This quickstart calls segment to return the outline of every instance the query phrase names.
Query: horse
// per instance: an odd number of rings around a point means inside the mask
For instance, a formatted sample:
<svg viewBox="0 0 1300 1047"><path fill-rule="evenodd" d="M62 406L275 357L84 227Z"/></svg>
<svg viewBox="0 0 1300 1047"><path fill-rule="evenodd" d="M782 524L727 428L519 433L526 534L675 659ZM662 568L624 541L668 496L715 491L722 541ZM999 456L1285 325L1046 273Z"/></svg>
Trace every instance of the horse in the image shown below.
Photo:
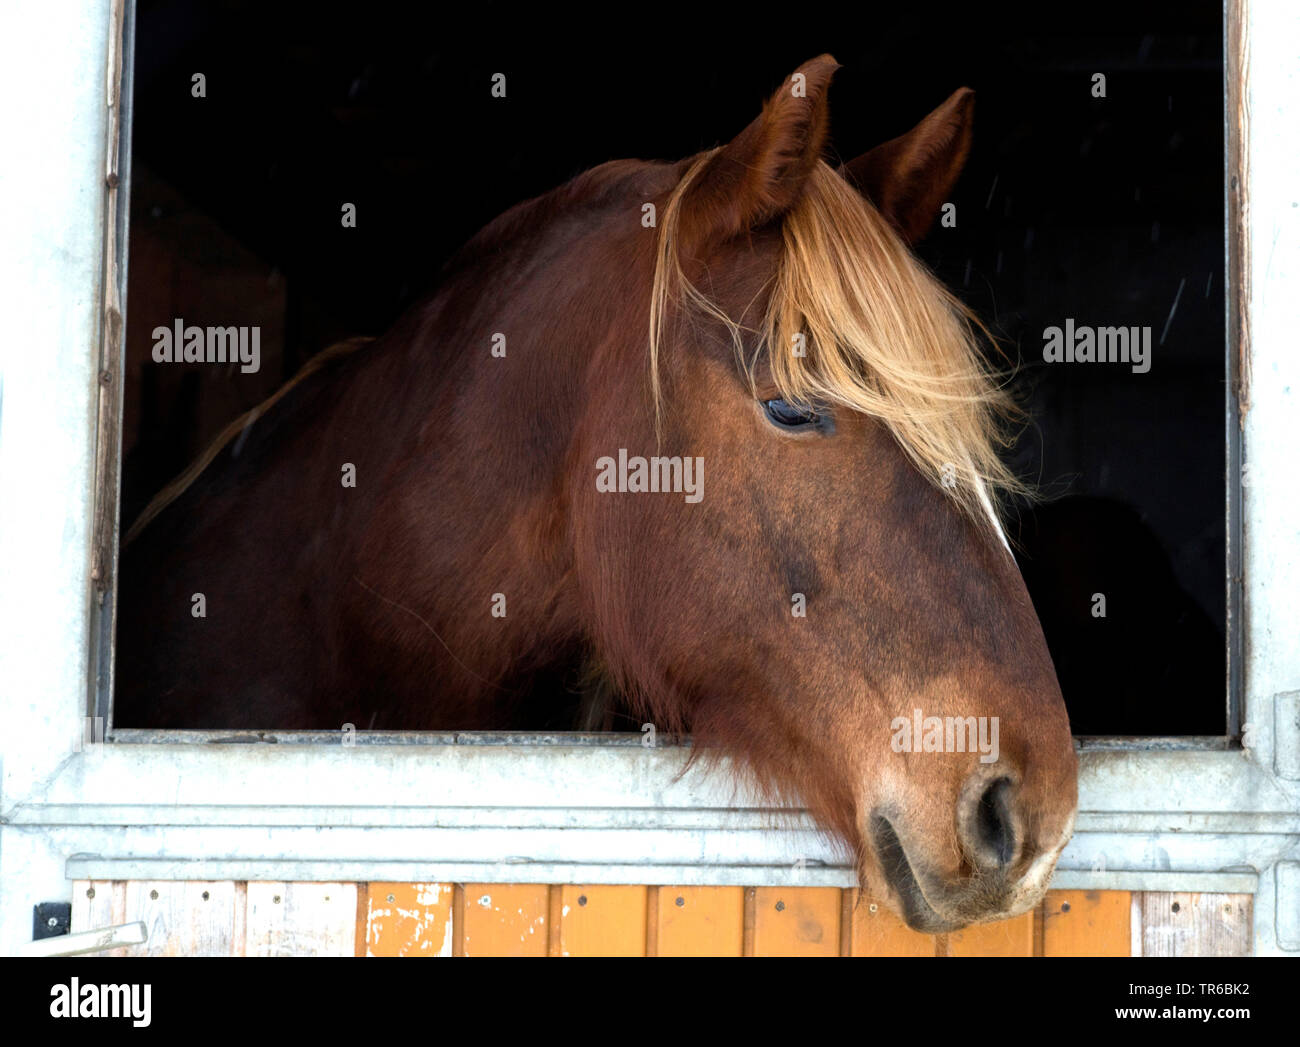
<svg viewBox="0 0 1300 1047"><path fill-rule="evenodd" d="M505 730L549 722L574 674L597 681L636 722L691 736L695 752L715 753L773 798L796 799L853 854L861 883L917 930L936 933L1024 912L1039 900L1074 824L1078 768L1067 715L1045 641L998 516L1018 481L1000 459L1015 404L981 342L979 322L912 254L955 183L972 144L973 92L962 87L909 132L837 167L826 161L832 56L802 64L732 141L677 162L610 161L498 216L446 265L435 291L375 340L332 353L237 424L133 528L122 556L115 725L175 728Z"/></svg>

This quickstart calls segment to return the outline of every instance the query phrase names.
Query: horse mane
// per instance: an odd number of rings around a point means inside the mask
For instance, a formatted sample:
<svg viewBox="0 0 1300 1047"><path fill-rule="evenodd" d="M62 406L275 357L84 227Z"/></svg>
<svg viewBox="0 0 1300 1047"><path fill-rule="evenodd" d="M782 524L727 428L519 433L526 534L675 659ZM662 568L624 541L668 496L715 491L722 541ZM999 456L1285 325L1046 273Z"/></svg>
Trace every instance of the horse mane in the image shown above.
<svg viewBox="0 0 1300 1047"><path fill-rule="evenodd" d="M674 299L725 324L752 388L756 368L764 352L781 397L799 406L838 404L882 421L917 468L978 524L997 523L998 495L1029 495L1029 490L1002 461L998 450L1012 443L1004 423L1021 416L1001 377L989 367L980 348L977 332L997 344L972 311L946 289L912 253L882 214L825 162L819 161L808 177L802 195L782 219L782 248L764 314L753 328L733 319L687 278L680 255L678 228L683 195L716 150L697 157L662 209L650 313L650 362L656 421L661 417L662 391L658 373L668 309ZM757 335L756 347L746 360L744 334ZM793 351L802 336L803 354Z"/></svg>
<svg viewBox="0 0 1300 1047"><path fill-rule="evenodd" d="M328 363L354 352L375 339L367 336L358 336L335 343L310 358L297 373L268 398L230 422L195 461L156 494L134 522L121 541L121 547L125 548L143 531L145 527L189 488L224 448L290 391Z"/></svg>

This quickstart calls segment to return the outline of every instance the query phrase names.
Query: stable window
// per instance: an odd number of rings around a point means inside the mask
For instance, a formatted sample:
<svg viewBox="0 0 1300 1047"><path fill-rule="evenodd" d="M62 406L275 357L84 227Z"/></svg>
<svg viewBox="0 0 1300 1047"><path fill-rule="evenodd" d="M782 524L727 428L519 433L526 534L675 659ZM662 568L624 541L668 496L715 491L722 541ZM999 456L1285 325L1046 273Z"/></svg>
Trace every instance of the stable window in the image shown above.
<svg viewBox="0 0 1300 1047"><path fill-rule="evenodd" d="M7 591L37 594L22 612L7 594L12 745L5 744L0 889L0 941L27 941L31 902L61 896L71 879L461 880L605 883L851 884L854 876L800 811L770 812L710 777L678 776L683 746L644 747L639 732L486 735L359 731L239 733L121 728L113 723L114 607L119 538L138 510L233 418L264 400L315 351L350 334L378 334L426 289L449 251L506 207L613 156L687 154L741 127L764 92L790 68L789 42L722 55L700 42L682 65L718 70L698 83L668 75L650 52L620 56L617 80L583 88L584 122L540 121L541 106L492 110L469 51L429 45L449 32L435 21L405 33L363 12L306 28L287 13L259 13L258 33L214 6L94 1L102 30L49 69L33 69L35 106L77 139L41 184L25 173L17 188L67 215L68 240L60 257L6 259L6 284L30 290L13 341L60 342L42 363L11 357L2 459L34 510L3 521ZM1296 242L1268 231L1293 219L1281 172L1294 170L1295 89L1282 75L1300 38L1295 14L1175 6L1149 18L1115 8L1084 38L1066 17L1039 13L1012 36L972 15L945 43L909 20L852 55L836 96L842 112L872 112L870 129L835 129L845 154L904 130L929 100L936 67L983 86L973 160L958 188L956 227L931 235L923 257L1017 349L1041 428L1027 432L1015 459L1058 497L1022 514L1021 562L1053 650L1082 751L1079 821L1053 883L1067 887L1255 892L1256 951L1298 951L1296 652L1281 648L1298 571L1289 549L1288 449L1300 433L1286 401L1294 371L1284 302L1295 300ZM258 330L257 370L154 364L154 329L178 322ZM1133 330L1149 361L1130 368L1048 360L1047 343L1087 328ZM574 68L520 33L498 61L555 103L572 96ZM18 447L43 447L60 468L34 475ZM933 65L884 42L923 37Z"/></svg>

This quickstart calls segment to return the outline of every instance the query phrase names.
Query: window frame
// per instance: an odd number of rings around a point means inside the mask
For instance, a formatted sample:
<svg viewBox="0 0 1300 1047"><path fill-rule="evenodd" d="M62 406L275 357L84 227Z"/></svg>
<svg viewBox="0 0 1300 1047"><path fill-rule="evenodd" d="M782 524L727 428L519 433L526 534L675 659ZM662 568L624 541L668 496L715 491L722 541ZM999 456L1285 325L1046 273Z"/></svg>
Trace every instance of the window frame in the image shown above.
<svg viewBox="0 0 1300 1047"><path fill-rule="evenodd" d="M133 0L89 0L75 13L32 3L26 17L41 38L12 70L32 117L18 131L12 154L45 165L38 207L0 248L0 277L27 304L13 340L33 348L6 360L10 403L0 436L4 489L31 495L0 518L5 686L0 703L7 729L0 738L0 952L30 940L32 904L70 898L72 880L173 879L517 882L856 886L853 868L801 810L769 808L721 773L681 772L689 745L642 747L640 738L578 734L358 733L351 744L332 732L177 732L114 730L83 745L86 723L110 718L126 289ZM1277 236L1297 223L1285 176L1300 166L1293 129L1300 114L1300 82L1284 73L1300 49L1300 12L1233 0L1225 4L1227 364L1225 427L1227 446L1229 729L1226 738L1080 739L1080 804L1075 833L1052 882L1058 888L1254 893L1256 953L1300 953L1300 650L1288 596L1300 590L1300 548L1292 523L1300 507L1287 454L1300 442L1300 416L1287 399L1300 374L1289 345L1300 293L1300 236ZM48 412L22 407L43 395L54 397ZM43 254L47 237L68 249ZM44 465L21 457L40 446ZM43 318L66 317L53 335Z"/></svg>

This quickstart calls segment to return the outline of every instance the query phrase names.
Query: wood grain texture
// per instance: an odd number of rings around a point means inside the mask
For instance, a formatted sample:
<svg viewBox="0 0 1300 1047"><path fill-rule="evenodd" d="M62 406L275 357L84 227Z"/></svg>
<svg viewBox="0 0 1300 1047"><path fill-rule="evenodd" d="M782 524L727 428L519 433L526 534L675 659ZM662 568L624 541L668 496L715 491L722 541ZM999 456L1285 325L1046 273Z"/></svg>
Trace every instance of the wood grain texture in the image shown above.
<svg viewBox="0 0 1300 1047"><path fill-rule="evenodd" d="M652 917L652 925L655 931L655 956L743 956L744 887L660 887L651 889L657 896L657 905Z"/></svg>
<svg viewBox="0 0 1300 1047"><path fill-rule="evenodd" d="M647 900L648 887L642 886L582 886L564 885L561 889L561 917L558 953L562 956L644 956L646 952Z"/></svg>
<svg viewBox="0 0 1300 1047"><path fill-rule="evenodd" d="M912 930L886 906L856 890L845 891L847 904L851 905L850 933L851 937L849 956L935 957L935 938Z"/></svg>
<svg viewBox="0 0 1300 1047"><path fill-rule="evenodd" d="M753 956L839 956L840 950L841 892L839 888L820 888L812 887L778 888L763 887L754 889Z"/></svg>
<svg viewBox="0 0 1300 1047"><path fill-rule="evenodd" d="M1048 892L1043 904L1043 935L1042 956L1091 956L1106 957L1129 956L1131 952L1131 893L1126 891L1092 891L1063 890Z"/></svg>
<svg viewBox="0 0 1300 1047"><path fill-rule="evenodd" d="M544 956L548 955L549 899L550 889L547 885L525 884L481 884L466 883L463 888L463 915L459 932L463 956Z"/></svg>
<svg viewBox="0 0 1300 1047"><path fill-rule="evenodd" d="M70 932L77 933L96 930L104 927L117 926L126 922L126 881L87 881L74 881ZM133 955L131 948L124 947L93 955L104 956L120 956Z"/></svg>
<svg viewBox="0 0 1300 1047"><path fill-rule="evenodd" d="M1051 891L1033 914L935 937L911 931L884 905L853 890L802 887L776 888L490 884L386 883L356 884L168 881L78 881L73 884L72 931L79 932L141 920L150 934L145 945L119 948L99 955L351 955L374 956L518 955L629 956L1126 956L1231 956L1251 954L1253 899L1251 895L1106 891Z"/></svg>
<svg viewBox="0 0 1300 1047"><path fill-rule="evenodd" d="M368 886L362 937L365 956L451 956L453 952L453 885L437 883L396 883L372 882Z"/></svg>
<svg viewBox="0 0 1300 1047"><path fill-rule="evenodd" d="M245 951L248 956L351 956L355 954L357 927L356 913L358 886L354 883L287 883L258 881L247 884Z"/></svg>
<svg viewBox="0 0 1300 1047"><path fill-rule="evenodd" d="M1140 942L1142 956L1249 956L1252 951L1253 897L1246 894L1144 892L1133 907L1140 915L1140 927L1133 937Z"/></svg>
<svg viewBox="0 0 1300 1047"><path fill-rule="evenodd" d="M236 916L236 886L234 882L166 881L132 881L126 884L126 921L142 920L146 926L149 937L143 945L130 948L132 955L163 956L231 956L233 951Z"/></svg>
<svg viewBox="0 0 1300 1047"><path fill-rule="evenodd" d="M1034 956L1034 913L1030 912L1009 920L977 925L947 934L947 956Z"/></svg>
<svg viewBox="0 0 1300 1047"><path fill-rule="evenodd" d="M234 881L78 881L74 884L72 926L73 931L87 931L139 920L145 924L148 937L144 944L113 949L100 955L108 956L227 956L240 954L235 938L242 895Z"/></svg>

